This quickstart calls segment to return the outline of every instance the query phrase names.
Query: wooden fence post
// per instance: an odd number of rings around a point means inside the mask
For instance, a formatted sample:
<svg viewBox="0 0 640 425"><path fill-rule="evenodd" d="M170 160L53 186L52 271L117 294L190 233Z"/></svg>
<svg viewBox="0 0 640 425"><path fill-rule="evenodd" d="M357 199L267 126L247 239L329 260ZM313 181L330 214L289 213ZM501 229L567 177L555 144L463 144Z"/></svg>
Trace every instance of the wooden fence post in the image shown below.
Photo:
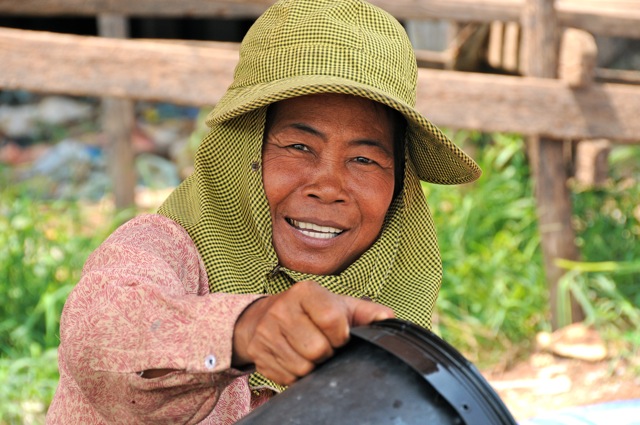
<svg viewBox="0 0 640 425"><path fill-rule="evenodd" d="M135 205L135 197L136 175L134 163L134 154L132 144L132 136L135 123L134 110L134 101L126 99L102 98L102 114L101 118L103 131L107 138L107 146L108 154L107 159L116 209L122 209ZM129 32L126 18L120 15L102 14L98 16L98 31L101 36L115 38L127 38Z"/></svg>
<svg viewBox="0 0 640 425"><path fill-rule="evenodd" d="M563 142L543 137L534 137L530 141L531 158L536 182L536 196L544 264L549 289L552 327L555 329L567 324L565 318L559 316L558 294L560 279L565 272L554 263L559 258L577 260L579 255L575 242L575 234L571 224L572 206L567 183L568 176L566 167ZM522 17L525 74L529 76L544 78L557 78L559 50L559 29L553 0L526 0ZM585 315L575 300L571 297L570 302L571 322L582 321Z"/></svg>
<svg viewBox="0 0 640 425"><path fill-rule="evenodd" d="M583 30L569 28L564 31L562 36L559 67L559 78L564 81L571 87L578 90L588 87L594 83L598 52L597 44L593 35ZM576 144L575 159L575 170L574 177L577 184L581 187L603 187L606 183L609 174L608 157L611 147L611 142L607 139L594 139L578 140Z"/></svg>

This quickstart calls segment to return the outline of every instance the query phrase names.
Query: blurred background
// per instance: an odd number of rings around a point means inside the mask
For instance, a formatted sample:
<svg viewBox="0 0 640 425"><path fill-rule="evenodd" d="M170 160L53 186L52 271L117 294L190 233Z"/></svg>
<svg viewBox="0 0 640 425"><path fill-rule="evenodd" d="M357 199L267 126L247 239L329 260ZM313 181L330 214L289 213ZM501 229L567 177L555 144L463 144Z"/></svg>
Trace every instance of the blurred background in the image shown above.
<svg viewBox="0 0 640 425"><path fill-rule="evenodd" d="M478 161L485 173L477 183L456 187L423 185L438 231L444 274L433 330L458 349L481 370L519 421L564 408L640 398L640 166L640 2L587 0L440 1L423 0L407 3L373 1L399 18L413 42L420 69L418 107ZM107 7L97 2L35 0L19 2L0 0L0 395L0 424L41 424L58 382L57 355L60 313L88 255L118 226L138 213L153 211L192 170L194 153L207 130L204 119L231 80L238 44L253 21L272 1L112 1Z"/></svg>

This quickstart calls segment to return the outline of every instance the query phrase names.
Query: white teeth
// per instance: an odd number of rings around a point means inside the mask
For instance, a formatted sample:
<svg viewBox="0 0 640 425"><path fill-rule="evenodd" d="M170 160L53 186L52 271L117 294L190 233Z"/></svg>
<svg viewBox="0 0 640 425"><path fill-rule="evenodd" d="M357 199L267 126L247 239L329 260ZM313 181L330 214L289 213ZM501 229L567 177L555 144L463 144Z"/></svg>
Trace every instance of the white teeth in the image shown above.
<svg viewBox="0 0 640 425"><path fill-rule="evenodd" d="M303 222L296 221L291 219L290 223L297 228L304 234L310 237L322 239L329 239L335 237L344 231L341 229L335 228L327 226L321 226L313 223Z"/></svg>
<svg viewBox="0 0 640 425"><path fill-rule="evenodd" d="M338 235L337 234L329 233L319 233L302 230L300 230L300 232L308 236L313 238L324 239L329 239L334 237Z"/></svg>

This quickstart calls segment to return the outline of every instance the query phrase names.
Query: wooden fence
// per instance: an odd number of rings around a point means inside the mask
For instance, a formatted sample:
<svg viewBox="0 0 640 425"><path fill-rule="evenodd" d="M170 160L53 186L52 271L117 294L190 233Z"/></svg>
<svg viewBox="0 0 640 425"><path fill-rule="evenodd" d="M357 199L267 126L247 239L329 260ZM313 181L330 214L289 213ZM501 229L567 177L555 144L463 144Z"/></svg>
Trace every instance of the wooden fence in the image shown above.
<svg viewBox="0 0 640 425"><path fill-rule="evenodd" d="M231 82L232 74L238 55L235 45L228 43L204 42L193 45L141 40L113 39L0 28L0 87L18 88L39 92L54 92L75 95L119 97L200 106L214 105ZM620 142L634 142L640 140L640 87L617 84L595 84L576 90L561 80L420 69L419 74L417 108L438 125L445 127L543 135L560 139L610 138Z"/></svg>
<svg viewBox="0 0 640 425"><path fill-rule="evenodd" d="M8 15L71 16L91 16L107 13L131 16L198 17L256 17L276 0L134 0L0 0L0 14ZM490 22L495 21L520 21L527 0L372 0L371 3L378 5L400 19L444 19L458 21ZM640 38L640 3L635 0L556 0L556 7L559 25L587 30L594 34Z"/></svg>
<svg viewBox="0 0 640 425"><path fill-rule="evenodd" d="M536 60L527 62L526 77L506 76L427 69L419 69L417 108L437 125L444 127L519 133L533 137L531 155L538 174L537 196L543 235L543 248L552 301L556 299L557 282L562 272L553 262L558 258L578 259L571 224L571 209L563 164L558 162L562 141L607 138L619 143L638 143L640 139L640 86L557 79L559 30L568 26L599 35L640 38L640 2L633 0L539 0L370 0L400 19L444 19L461 22L517 22L521 24L525 40L524 54ZM91 37L0 28L0 88L111 98L105 104L110 113L105 125L119 140L115 175L120 179L115 188L133 193L132 161L127 134L131 126L131 99L160 101L197 106L214 105L230 84L237 57L237 44L202 42L188 43ZM112 16L181 17L256 17L275 0L19 0L0 0L0 15L79 16L99 16L102 29L119 20ZM126 28L100 31L102 35L126 37ZM580 310L574 305L574 320L580 319ZM132 196L123 196L125 204Z"/></svg>
<svg viewBox="0 0 640 425"><path fill-rule="evenodd" d="M237 56L237 46L229 43L201 42L183 44L160 41L107 39L0 28L0 87L93 96L103 96L164 101L192 105L214 105L229 84ZM640 120L635 119L640 105L640 88L622 84L592 84L587 87L575 88L562 81L421 69L419 79L418 108L440 126L544 135L561 139L610 138L620 142L640 141ZM76 16L115 14L128 16L255 17L275 0L108 0L0 0L0 15ZM526 0L372 0L399 18L488 22L494 20L522 22ZM556 0L558 25L584 29L594 34L640 38L640 2L633 0Z"/></svg>

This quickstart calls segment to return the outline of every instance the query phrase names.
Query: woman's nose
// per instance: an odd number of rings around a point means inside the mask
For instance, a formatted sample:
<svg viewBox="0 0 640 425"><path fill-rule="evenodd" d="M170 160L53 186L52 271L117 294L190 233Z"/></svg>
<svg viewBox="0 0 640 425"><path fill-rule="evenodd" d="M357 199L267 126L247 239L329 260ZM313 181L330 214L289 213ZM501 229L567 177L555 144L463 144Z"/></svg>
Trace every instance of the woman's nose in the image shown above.
<svg viewBox="0 0 640 425"><path fill-rule="evenodd" d="M338 161L324 160L326 161L318 161L315 165L314 169L306 171L305 186L303 189L303 195L315 198L325 203L344 202L348 199L346 167Z"/></svg>

